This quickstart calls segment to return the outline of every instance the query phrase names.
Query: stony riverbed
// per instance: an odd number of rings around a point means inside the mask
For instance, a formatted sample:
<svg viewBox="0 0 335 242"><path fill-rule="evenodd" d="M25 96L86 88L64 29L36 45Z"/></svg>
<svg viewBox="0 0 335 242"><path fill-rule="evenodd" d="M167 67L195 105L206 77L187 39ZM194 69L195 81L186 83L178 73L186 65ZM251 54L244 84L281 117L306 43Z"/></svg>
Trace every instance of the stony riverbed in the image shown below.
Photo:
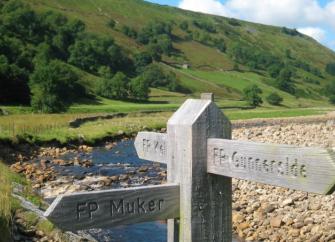
<svg viewBox="0 0 335 242"><path fill-rule="evenodd" d="M257 241L261 240L270 241L335 241L335 195L322 196L275 187L264 185L257 183L239 180L234 180L233 192L233 221L234 229L239 236L249 241ZM331 122L314 124L292 124L247 128L241 128L233 130L233 139L258 141L263 142L304 146L316 146L330 148L335 150L335 125Z"/></svg>
<svg viewBox="0 0 335 242"><path fill-rule="evenodd" d="M103 148L93 148L84 146L74 149L64 149L50 148L40 149L31 163L22 158L22 161L13 165L12 169L25 175L33 181L34 188L46 198L50 198L60 194L120 187L125 187L166 183L166 167L158 164L135 160L135 156L131 141L125 139L120 146L114 143L109 143ZM321 196L239 180L233 180L233 225L235 233L240 237L248 241L335 241L335 195ZM286 124L257 127L237 128L233 130L233 139L258 141L262 142L297 145L302 146L318 146L335 149L335 125L331 122L321 122L316 124ZM103 231L97 231L97 238L107 238Z"/></svg>

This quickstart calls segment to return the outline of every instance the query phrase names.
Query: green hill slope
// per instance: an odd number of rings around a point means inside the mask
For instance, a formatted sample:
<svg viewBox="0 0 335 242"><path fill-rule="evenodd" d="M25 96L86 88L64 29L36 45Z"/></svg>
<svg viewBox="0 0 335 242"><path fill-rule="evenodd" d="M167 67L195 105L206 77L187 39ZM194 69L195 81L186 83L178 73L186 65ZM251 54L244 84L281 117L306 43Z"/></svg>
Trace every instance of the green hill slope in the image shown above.
<svg viewBox="0 0 335 242"><path fill-rule="evenodd" d="M56 1L44 0L27 0L34 10L42 12L49 10L62 13L70 19L80 19L85 23L88 31L103 36L110 36L131 56L146 49L146 46L138 42L135 38L127 36L124 31L125 26L138 33L150 23L160 21L168 23L172 25L173 54L162 56L162 67L174 71L180 80L181 85L190 91L192 95L197 95L202 92L209 91L213 92L221 99L241 100L243 88L251 84L256 84L263 89L263 97L274 91L278 92L284 99L284 105L289 107L326 105L329 101L322 91L335 77L325 72L325 68L328 63L335 62L335 53L309 37L289 29L258 24L222 17L191 12L171 7L158 5L139 0L60 0ZM268 68L272 66L271 62L287 66L294 70L293 78L297 91L294 95L277 89L276 78L270 76ZM92 88L94 78L83 72L82 76L86 78L85 83ZM187 62L190 70L184 70L180 67ZM108 24L112 19L115 23L115 27L111 28ZM235 71L238 63L239 72Z"/></svg>

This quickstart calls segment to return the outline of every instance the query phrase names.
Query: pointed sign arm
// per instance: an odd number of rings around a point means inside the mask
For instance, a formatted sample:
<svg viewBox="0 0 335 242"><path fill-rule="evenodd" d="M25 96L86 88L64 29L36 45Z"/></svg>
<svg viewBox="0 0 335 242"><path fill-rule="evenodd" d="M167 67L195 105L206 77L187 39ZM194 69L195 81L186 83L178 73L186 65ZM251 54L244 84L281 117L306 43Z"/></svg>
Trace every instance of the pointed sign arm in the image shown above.
<svg viewBox="0 0 335 242"><path fill-rule="evenodd" d="M219 139L208 139L208 146L207 171L213 174L242 179L259 182L272 185L321 194L330 194L334 192L335 184L335 156L334 152L326 149L313 147L300 147L288 145L259 143L255 142L231 140Z"/></svg>
<svg viewBox="0 0 335 242"><path fill-rule="evenodd" d="M139 158L151 161L153 161L161 163L167 163L167 135L163 133L147 132L139 132L135 140L135 147Z"/></svg>
<svg viewBox="0 0 335 242"><path fill-rule="evenodd" d="M103 228L121 225L125 224L129 224L173 218L179 217L179 185L167 185L147 186L122 189L117 189L88 192L83 192L66 195L62 195L57 197L45 213L45 217L47 218L60 228L67 231L73 231L94 228Z"/></svg>

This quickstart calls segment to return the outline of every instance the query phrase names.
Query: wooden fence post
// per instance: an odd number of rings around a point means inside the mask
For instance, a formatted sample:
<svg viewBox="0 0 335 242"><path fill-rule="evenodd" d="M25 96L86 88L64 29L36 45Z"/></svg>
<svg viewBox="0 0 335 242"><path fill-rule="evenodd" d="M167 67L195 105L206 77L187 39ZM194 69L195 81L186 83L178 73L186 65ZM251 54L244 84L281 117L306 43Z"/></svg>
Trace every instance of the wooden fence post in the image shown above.
<svg viewBox="0 0 335 242"><path fill-rule="evenodd" d="M184 242L232 241L232 223L231 219L232 207L232 190L231 178L207 174L207 138L231 138L231 125L229 121L212 101L213 96L204 95L205 100L195 100L189 99L181 106L168 122L167 129L167 147L168 183L180 183L180 209L179 232L179 241ZM177 242L176 229L177 221L170 220L168 223L168 242Z"/></svg>

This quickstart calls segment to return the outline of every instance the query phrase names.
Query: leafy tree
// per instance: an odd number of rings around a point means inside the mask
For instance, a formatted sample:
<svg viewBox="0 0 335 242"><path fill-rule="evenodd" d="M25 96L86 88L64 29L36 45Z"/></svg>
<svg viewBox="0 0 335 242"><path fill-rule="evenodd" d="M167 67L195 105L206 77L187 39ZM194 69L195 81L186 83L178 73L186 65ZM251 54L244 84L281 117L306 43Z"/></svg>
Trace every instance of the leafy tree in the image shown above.
<svg viewBox="0 0 335 242"><path fill-rule="evenodd" d="M335 104L335 95L331 95L329 98L329 102L333 104Z"/></svg>
<svg viewBox="0 0 335 242"><path fill-rule="evenodd" d="M276 78L278 77L280 72L282 68L282 66L280 65L274 64L272 65L267 68L267 72L269 73L271 77Z"/></svg>
<svg viewBox="0 0 335 242"><path fill-rule="evenodd" d="M329 98L330 103L335 104L335 81L330 82L328 85L326 85L324 92Z"/></svg>
<svg viewBox="0 0 335 242"><path fill-rule="evenodd" d="M100 37L93 35L84 35L81 39L77 39L75 43L69 48L70 52L70 56L68 62L80 68L96 74L100 66L108 66L114 71L129 71L130 67L132 67L129 60L118 45L115 44L113 39L105 37Z"/></svg>
<svg viewBox="0 0 335 242"><path fill-rule="evenodd" d="M160 61L161 59L161 49L159 45L157 44L150 44L149 46L148 44L147 51L149 55L150 55L152 59L156 61Z"/></svg>
<svg viewBox="0 0 335 242"><path fill-rule="evenodd" d="M277 81L277 85L279 89L289 93L291 94L295 94L296 90L296 88L293 82L292 77L293 73L292 72L289 68L285 68L280 71L279 75L276 80Z"/></svg>
<svg viewBox="0 0 335 242"><path fill-rule="evenodd" d="M188 21L184 20L186 21L182 21L179 26L182 30L187 31L189 27Z"/></svg>
<svg viewBox="0 0 335 242"><path fill-rule="evenodd" d="M141 76L148 84L151 87L162 87L166 88L171 91L174 91L182 89L181 88L178 83L177 77L176 77L175 73L171 72L165 72L159 65L155 64L150 64L152 65L147 66Z"/></svg>
<svg viewBox="0 0 335 242"><path fill-rule="evenodd" d="M116 24L115 20L111 19L110 19L107 24L108 26L109 27L113 29L115 28Z"/></svg>
<svg viewBox="0 0 335 242"><path fill-rule="evenodd" d="M141 76L138 76L138 77L132 80L131 79L130 88L130 92L131 96L133 99L142 100L147 100L150 91L149 87L149 83Z"/></svg>
<svg viewBox="0 0 335 242"><path fill-rule="evenodd" d="M160 35L165 35L169 37L170 39L172 36L172 28L171 24L159 21L155 21L157 22L151 22L147 25L138 33L137 40L138 42L143 44L146 45L153 41L151 40L158 39L156 38Z"/></svg>
<svg viewBox="0 0 335 242"><path fill-rule="evenodd" d="M78 76L67 65L55 60L45 65L38 65L33 73L30 78L29 84L31 89L32 96L31 100L31 104L34 110L47 113L61 112L66 110L73 100L74 100L85 95L85 90L78 82Z"/></svg>
<svg viewBox="0 0 335 242"><path fill-rule="evenodd" d="M167 35L165 34L161 34L163 35L160 35L156 38L151 41L159 47L159 53L168 55L169 56L173 51L173 47L171 38Z"/></svg>
<svg viewBox="0 0 335 242"><path fill-rule="evenodd" d="M29 103L30 99L29 94L29 88L27 83L28 79L28 74L26 70L21 68L14 64L10 64L7 59L5 55L0 55L0 103L21 103L25 104Z"/></svg>
<svg viewBox="0 0 335 242"><path fill-rule="evenodd" d="M210 33L216 33L217 31L215 25L211 23L203 21L194 20L193 23L193 25L200 29L204 30Z"/></svg>
<svg viewBox="0 0 335 242"><path fill-rule="evenodd" d="M233 26L240 26L241 25L239 21L237 19L231 18L229 20L228 18L228 23Z"/></svg>
<svg viewBox="0 0 335 242"><path fill-rule="evenodd" d="M143 79L148 83L150 87L153 87L166 86L167 84L164 71L162 69L159 65L155 64L151 64L146 68L145 69L142 75Z"/></svg>
<svg viewBox="0 0 335 242"><path fill-rule="evenodd" d="M262 99L259 94L262 94L262 90L256 85L253 85L248 87L243 90L244 98L250 105L255 106L259 106L263 103Z"/></svg>
<svg viewBox="0 0 335 242"><path fill-rule="evenodd" d="M135 59L134 63L136 68L137 73L139 73L143 71L145 67L152 63L153 62L153 58L151 54L148 52L142 52L135 55Z"/></svg>
<svg viewBox="0 0 335 242"><path fill-rule="evenodd" d="M266 97L267 102L272 105L276 105L276 106L281 104L283 100L283 99L278 93L274 92L270 94Z"/></svg>
<svg viewBox="0 0 335 242"><path fill-rule="evenodd" d="M226 45L224 39L220 38L218 39L216 39L214 40L214 44L221 52L225 52L226 50Z"/></svg>
<svg viewBox="0 0 335 242"><path fill-rule="evenodd" d="M326 72L331 75L335 76L335 62L331 63L328 63L326 66Z"/></svg>
<svg viewBox="0 0 335 242"><path fill-rule="evenodd" d="M122 33L131 38L136 39L138 35L138 34L136 30L128 26L124 25L123 27L122 25L121 31Z"/></svg>
<svg viewBox="0 0 335 242"><path fill-rule="evenodd" d="M122 100L127 98L128 96L128 86L130 81L127 76L123 73L121 72L117 72L114 76L113 78L104 78L100 84L98 88L98 94L104 97L114 99L118 99Z"/></svg>
<svg viewBox="0 0 335 242"><path fill-rule="evenodd" d="M283 27L281 31L282 31L282 33L293 36L302 36L302 34L295 29L291 29L286 27Z"/></svg>

